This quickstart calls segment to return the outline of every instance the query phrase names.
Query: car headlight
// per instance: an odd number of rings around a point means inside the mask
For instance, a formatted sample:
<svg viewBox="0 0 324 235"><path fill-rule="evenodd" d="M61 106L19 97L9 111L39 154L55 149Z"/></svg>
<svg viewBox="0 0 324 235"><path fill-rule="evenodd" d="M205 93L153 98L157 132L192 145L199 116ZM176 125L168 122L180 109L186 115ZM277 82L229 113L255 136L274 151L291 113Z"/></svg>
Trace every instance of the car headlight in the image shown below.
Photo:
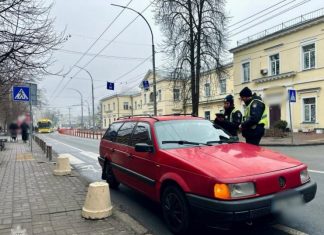
<svg viewBox="0 0 324 235"><path fill-rule="evenodd" d="M247 183L227 184L215 184L214 189L214 195L216 198L223 199L236 199L238 198L250 196L256 194L255 186L254 183L250 182L245 182Z"/></svg>
<svg viewBox="0 0 324 235"><path fill-rule="evenodd" d="M301 184L304 184L308 182L309 180L310 182L310 177L308 173L308 170L306 169L300 172L300 176Z"/></svg>

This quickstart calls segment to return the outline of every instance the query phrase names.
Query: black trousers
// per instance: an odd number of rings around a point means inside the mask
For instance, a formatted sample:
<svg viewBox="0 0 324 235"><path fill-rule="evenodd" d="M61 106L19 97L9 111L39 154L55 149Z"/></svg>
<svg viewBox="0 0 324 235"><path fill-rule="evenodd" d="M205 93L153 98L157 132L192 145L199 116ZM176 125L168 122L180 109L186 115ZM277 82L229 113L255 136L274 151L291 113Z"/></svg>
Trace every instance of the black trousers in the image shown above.
<svg viewBox="0 0 324 235"><path fill-rule="evenodd" d="M264 126L265 125L257 125L255 129L250 128L242 131L242 134L245 138L247 143L251 144L256 145L258 146L260 142L262 137L263 137L265 131Z"/></svg>

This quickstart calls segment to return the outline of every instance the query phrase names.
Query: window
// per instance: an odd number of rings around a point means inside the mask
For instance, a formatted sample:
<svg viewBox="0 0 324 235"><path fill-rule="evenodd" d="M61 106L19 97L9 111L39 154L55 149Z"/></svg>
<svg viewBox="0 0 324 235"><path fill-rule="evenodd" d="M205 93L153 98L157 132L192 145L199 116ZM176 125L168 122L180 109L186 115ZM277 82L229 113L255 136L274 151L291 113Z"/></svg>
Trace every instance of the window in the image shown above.
<svg viewBox="0 0 324 235"><path fill-rule="evenodd" d="M208 97L211 95L210 88L210 83L206 83L205 86L205 96Z"/></svg>
<svg viewBox="0 0 324 235"><path fill-rule="evenodd" d="M136 110L137 108L137 101L135 101L134 109Z"/></svg>
<svg viewBox="0 0 324 235"><path fill-rule="evenodd" d="M143 103L141 99L140 101L140 110L142 107L142 103Z"/></svg>
<svg viewBox="0 0 324 235"><path fill-rule="evenodd" d="M103 137L103 139L109 140L111 141L115 141L116 139L117 134L118 130L122 125L123 123L121 122L117 122L119 123L114 123L110 125L110 126L107 130Z"/></svg>
<svg viewBox="0 0 324 235"><path fill-rule="evenodd" d="M152 145L152 142L150 134L150 127L148 123L141 123L139 122L136 127L133 134L132 139L132 146L134 146L139 143L144 143L150 145Z"/></svg>
<svg viewBox="0 0 324 235"><path fill-rule="evenodd" d="M112 110L110 108L110 104L108 104L108 111Z"/></svg>
<svg viewBox="0 0 324 235"><path fill-rule="evenodd" d="M279 54L275 54L275 55L270 56L270 67L271 75L276 75L280 74L280 61Z"/></svg>
<svg viewBox="0 0 324 235"><path fill-rule="evenodd" d="M225 94L226 92L226 78L225 80L224 78L220 80L220 94Z"/></svg>
<svg viewBox="0 0 324 235"><path fill-rule="evenodd" d="M316 121L316 101L314 97L310 98L305 98L303 99L304 113L304 122L308 122L315 123Z"/></svg>
<svg viewBox="0 0 324 235"><path fill-rule="evenodd" d="M124 102L123 105L124 110L128 110L129 109L128 102Z"/></svg>
<svg viewBox="0 0 324 235"><path fill-rule="evenodd" d="M116 143L117 142L121 144L128 145L130 137L133 131L134 127L136 123L134 122L125 122L123 126L122 126L118 132L116 139Z"/></svg>
<svg viewBox="0 0 324 235"><path fill-rule="evenodd" d="M106 111L106 105L104 105L104 111Z"/></svg>
<svg viewBox="0 0 324 235"><path fill-rule="evenodd" d="M247 62L242 64L243 76L243 81L241 82L249 82L250 80L250 62Z"/></svg>
<svg viewBox="0 0 324 235"><path fill-rule="evenodd" d="M304 70L308 69L315 68L315 43L308 45L302 47L303 57L303 68Z"/></svg>
<svg viewBox="0 0 324 235"><path fill-rule="evenodd" d="M210 120L210 111L205 111L205 118L206 120Z"/></svg>
<svg viewBox="0 0 324 235"><path fill-rule="evenodd" d="M162 95L161 90L158 90L158 101L161 101L162 99Z"/></svg>
<svg viewBox="0 0 324 235"><path fill-rule="evenodd" d="M115 103L113 103L113 110L115 110Z"/></svg>
<svg viewBox="0 0 324 235"><path fill-rule="evenodd" d="M106 127L107 123L106 122L106 118L104 118L104 127Z"/></svg>
<svg viewBox="0 0 324 235"><path fill-rule="evenodd" d="M154 102L154 96L153 92L151 92L149 97L150 101L150 102Z"/></svg>
<svg viewBox="0 0 324 235"><path fill-rule="evenodd" d="M174 101L179 101L180 99L180 89L173 89L173 93Z"/></svg>
<svg viewBox="0 0 324 235"><path fill-rule="evenodd" d="M146 104L147 103L146 94L144 94L144 104Z"/></svg>

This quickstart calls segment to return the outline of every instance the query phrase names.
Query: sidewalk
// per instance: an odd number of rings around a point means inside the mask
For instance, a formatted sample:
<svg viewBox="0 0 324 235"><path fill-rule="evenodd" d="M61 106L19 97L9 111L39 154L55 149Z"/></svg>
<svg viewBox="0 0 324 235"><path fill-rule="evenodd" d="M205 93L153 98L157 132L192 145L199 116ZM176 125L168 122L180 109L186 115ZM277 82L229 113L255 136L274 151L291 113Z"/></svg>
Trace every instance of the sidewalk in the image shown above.
<svg viewBox="0 0 324 235"><path fill-rule="evenodd" d="M318 134L314 133L310 132L312 133L293 133L294 140L293 144L292 141L291 134L288 135L290 136L284 137L262 137L260 145L263 146L305 146L320 145L324 145L324 134ZM240 140L241 141L245 142L245 139L241 136L239 136Z"/></svg>
<svg viewBox="0 0 324 235"><path fill-rule="evenodd" d="M34 141L33 144L34 153L30 154L30 145L21 143L6 143L6 149L0 153L0 235L11 235L11 229L16 229L15 234L42 234L67 235L78 234L83 235L94 234L122 235L143 234L147 232L139 232L122 219L125 216L115 208L112 216L102 220L86 220L81 217L81 211L86 196L87 186L72 169L72 176L53 176L53 170L54 164L49 162ZM22 230L26 229L26 233L18 233L19 226Z"/></svg>

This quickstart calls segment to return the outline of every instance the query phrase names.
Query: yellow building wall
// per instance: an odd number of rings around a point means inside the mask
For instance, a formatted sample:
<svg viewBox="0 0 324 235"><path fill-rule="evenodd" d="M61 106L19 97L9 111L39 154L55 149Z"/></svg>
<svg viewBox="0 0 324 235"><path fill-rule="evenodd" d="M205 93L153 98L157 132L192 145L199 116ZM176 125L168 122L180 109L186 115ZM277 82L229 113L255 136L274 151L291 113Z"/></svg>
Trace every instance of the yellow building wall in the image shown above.
<svg viewBox="0 0 324 235"><path fill-rule="evenodd" d="M264 101L267 103L272 101L266 98L265 94L276 94L275 90L281 90L276 98L281 107L281 119L289 122L288 101L288 89L293 89L297 90L297 102L292 105L292 115L293 129L303 130L324 127L324 110L320 108L324 106L323 93L322 89L324 86L324 52L324 23L320 23L270 40L266 42L261 43L250 48L235 52L233 56L234 60L234 89L236 102L240 102L238 94L243 87L247 86L255 92L264 97ZM260 69L268 69L268 75L270 72L270 65L269 56L278 53L280 56L280 74L292 72L297 74L291 77L278 80L269 81L257 84L254 80L261 78L265 78L268 76L261 76ZM303 105L302 98L311 97L316 97L316 123L303 123ZM315 69L303 70L302 63L302 46L312 43L315 43ZM242 63L250 61L250 82L246 83L242 83ZM241 102L241 109L243 109L243 105Z"/></svg>

